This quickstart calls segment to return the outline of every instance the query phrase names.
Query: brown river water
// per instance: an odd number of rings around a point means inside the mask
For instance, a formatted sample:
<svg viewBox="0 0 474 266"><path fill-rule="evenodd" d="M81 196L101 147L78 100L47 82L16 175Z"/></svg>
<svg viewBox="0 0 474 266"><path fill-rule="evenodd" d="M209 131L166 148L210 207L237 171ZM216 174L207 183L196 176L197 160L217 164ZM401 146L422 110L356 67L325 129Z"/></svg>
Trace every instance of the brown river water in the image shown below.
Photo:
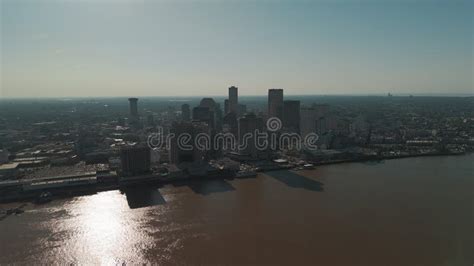
<svg viewBox="0 0 474 266"><path fill-rule="evenodd" d="M225 264L282 265L473 265L473 242L474 154L462 156L411 158L385 161L378 163L351 163L318 167L314 170L269 172L254 178L206 181L164 186L159 188L147 187L130 188L125 191L111 191L73 198L55 200L43 205L28 204L23 214L6 216L0 220L0 264L100 264L219 265ZM21 202L0 205L1 209L20 206Z"/></svg>

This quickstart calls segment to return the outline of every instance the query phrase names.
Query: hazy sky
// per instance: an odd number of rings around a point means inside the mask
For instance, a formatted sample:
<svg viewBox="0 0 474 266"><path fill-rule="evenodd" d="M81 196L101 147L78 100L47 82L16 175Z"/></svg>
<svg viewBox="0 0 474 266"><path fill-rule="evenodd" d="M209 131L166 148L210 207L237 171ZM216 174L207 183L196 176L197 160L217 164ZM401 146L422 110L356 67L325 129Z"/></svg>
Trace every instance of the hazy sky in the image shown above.
<svg viewBox="0 0 474 266"><path fill-rule="evenodd" d="M257 1L124 1L100 0L96 1L48 0L1 0L1 81L0 96L8 97L67 96L124 96L225 95L230 84L238 86L240 95L266 94L268 88L285 88L285 94L330 94L413 93L473 93L473 69L474 1L385 0Z"/></svg>

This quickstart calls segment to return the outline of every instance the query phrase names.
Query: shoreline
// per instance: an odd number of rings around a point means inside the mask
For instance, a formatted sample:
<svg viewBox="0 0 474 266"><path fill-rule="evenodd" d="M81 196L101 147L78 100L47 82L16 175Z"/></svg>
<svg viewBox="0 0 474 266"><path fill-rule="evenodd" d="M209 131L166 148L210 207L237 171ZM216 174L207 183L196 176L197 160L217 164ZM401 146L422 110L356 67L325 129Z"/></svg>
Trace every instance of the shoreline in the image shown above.
<svg viewBox="0 0 474 266"><path fill-rule="evenodd" d="M338 164L348 163L363 162L377 161L392 160L409 158L424 157L430 157L453 156L458 156L467 155L473 152L469 152L455 153L453 152L445 152L441 153L418 154L405 155L389 156L369 156L361 158L351 159L347 159L335 160L315 162L311 162L314 166L318 166Z"/></svg>
<svg viewBox="0 0 474 266"><path fill-rule="evenodd" d="M27 192L13 193L9 196L0 198L0 203L2 204L19 202L17 203L23 203L30 202L36 204L42 204L35 202L40 193L46 191L52 191L54 195L52 200L56 199L73 197L94 194L105 191L120 190L130 187L145 186L154 186L159 187L170 184L179 183L188 183L212 180L227 180L251 178L257 178L259 173L264 173L268 172L286 170L290 171L309 170L313 170L315 169L298 169L298 167L293 167L286 165L284 166L278 166L274 168L255 172L249 172L243 175L239 175L220 177L211 176L201 177L190 177L185 179L153 180L147 180L142 182L122 183L117 182L116 184L108 183L99 183L67 188L56 188L41 190L29 193ZM348 163L367 162L378 162L386 160L405 159L405 158L424 157L459 156L471 154L472 152L455 153L449 152L447 153L415 154L415 155L388 156L379 157L377 156L369 156L361 158L324 161L310 163L315 166L313 167Z"/></svg>

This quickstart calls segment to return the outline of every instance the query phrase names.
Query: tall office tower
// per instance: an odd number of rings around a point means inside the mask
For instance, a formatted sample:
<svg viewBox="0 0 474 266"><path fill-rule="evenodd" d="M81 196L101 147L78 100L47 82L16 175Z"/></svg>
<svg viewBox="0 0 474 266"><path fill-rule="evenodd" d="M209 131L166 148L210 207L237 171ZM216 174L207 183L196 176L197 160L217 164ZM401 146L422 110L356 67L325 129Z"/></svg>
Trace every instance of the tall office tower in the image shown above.
<svg viewBox="0 0 474 266"><path fill-rule="evenodd" d="M200 101L200 105L197 107L193 108L193 120L196 121L206 122L211 129L215 129L217 123L216 114L218 107L218 106L215 101L211 98L204 98Z"/></svg>
<svg viewBox="0 0 474 266"><path fill-rule="evenodd" d="M129 98L128 101L129 99L130 112L130 116L134 117L138 117L138 105L137 107L138 98Z"/></svg>
<svg viewBox="0 0 474 266"><path fill-rule="evenodd" d="M175 137L171 139L170 152L169 154L171 163L178 165L182 163L198 163L203 161L206 151L202 150L196 148L195 143L196 135L200 133L205 133L210 134L207 124L200 122L174 122L170 130L171 133L175 134ZM192 137L188 143L177 143L181 141L179 136L184 134L188 134Z"/></svg>
<svg viewBox="0 0 474 266"><path fill-rule="evenodd" d="M228 90L229 98L229 112L233 112L237 114L238 112L238 88L234 86L230 86Z"/></svg>
<svg viewBox="0 0 474 266"><path fill-rule="evenodd" d="M316 133L320 135L323 135L327 133L331 132L335 134L349 134L350 132L350 122L345 119L340 118L339 116L333 115L326 115L316 120Z"/></svg>
<svg viewBox="0 0 474 266"><path fill-rule="evenodd" d="M263 133L263 119L257 117L254 113L249 113L238 119L238 124L239 146L239 153L243 155L249 156L253 158L258 158L258 149L255 142L255 134L256 130ZM247 135L252 137L244 137Z"/></svg>
<svg viewBox="0 0 474 266"><path fill-rule="evenodd" d="M310 133L315 133L316 131L316 120L320 118L318 117L317 116L317 111L315 108L309 107L304 107L300 109L300 133L303 138L309 134Z"/></svg>
<svg viewBox="0 0 474 266"><path fill-rule="evenodd" d="M217 106L217 105L213 98L203 98L200 102L200 107L205 107L209 108L210 111L214 112Z"/></svg>
<svg viewBox="0 0 474 266"><path fill-rule="evenodd" d="M190 106L187 104L183 104L181 107L182 116L182 120L185 121L189 121L191 119L191 115Z"/></svg>
<svg viewBox="0 0 474 266"><path fill-rule="evenodd" d="M229 113L225 115L223 119L223 128L227 129L227 132L231 133L235 136L238 136L238 124L237 115L234 113Z"/></svg>
<svg viewBox="0 0 474 266"><path fill-rule="evenodd" d="M283 89L269 89L268 94L268 117L277 117L281 119L282 119L283 105Z"/></svg>
<svg viewBox="0 0 474 266"><path fill-rule="evenodd" d="M285 100L283 106L283 127L287 130L294 133L299 133L300 131L300 101L290 100Z"/></svg>
<svg viewBox="0 0 474 266"><path fill-rule="evenodd" d="M134 147L126 147L122 148L120 152L122 171L123 175L128 176L138 175L142 174L146 174L150 172L150 148L147 146L142 146L138 147L132 146Z"/></svg>
<svg viewBox="0 0 474 266"><path fill-rule="evenodd" d="M192 115L193 121L205 122L210 128L214 128L215 124L215 117L214 112L213 112L207 107L198 106L193 108L193 113Z"/></svg>
<svg viewBox="0 0 474 266"><path fill-rule="evenodd" d="M220 104L216 103L216 106L214 111L215 117L215 129L219 131L222 130L222 126L223 116L222 110Z"/></svg>

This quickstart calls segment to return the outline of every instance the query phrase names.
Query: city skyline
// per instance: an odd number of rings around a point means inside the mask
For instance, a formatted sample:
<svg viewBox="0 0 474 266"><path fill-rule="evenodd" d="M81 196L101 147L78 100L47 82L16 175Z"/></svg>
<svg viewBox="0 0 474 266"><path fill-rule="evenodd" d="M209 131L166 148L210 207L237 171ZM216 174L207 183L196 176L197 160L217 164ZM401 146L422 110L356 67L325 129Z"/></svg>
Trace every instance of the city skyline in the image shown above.
<svg viewBox="0 0 474 266"><path fill-rule="evenodd" d="M474 147L474 0L0 0L0 248L0 265L100 265L104 264L161 265L440 265L470 265L474 260L472 250Z"/></svg>
<svg viewBox="0 0 474 266"><path fill-rule="evenodd" d="M188 2L147 1L139 2L117 1L92 2L42 1L1 1L1 80L0 97L57 97L198 96L225 96L223 89L234 84L240 88L239 95L265 95L266 90L272 88L284 88L287 95L384 95L388 93L408 95L472 94L473 87L472 72L472 1L384 1L380 3L369 1L342 1L331 3L325 1L292 3L288 1L268 2L261 1L240 3L232 2L219 3L206 1Z"/></svg>

